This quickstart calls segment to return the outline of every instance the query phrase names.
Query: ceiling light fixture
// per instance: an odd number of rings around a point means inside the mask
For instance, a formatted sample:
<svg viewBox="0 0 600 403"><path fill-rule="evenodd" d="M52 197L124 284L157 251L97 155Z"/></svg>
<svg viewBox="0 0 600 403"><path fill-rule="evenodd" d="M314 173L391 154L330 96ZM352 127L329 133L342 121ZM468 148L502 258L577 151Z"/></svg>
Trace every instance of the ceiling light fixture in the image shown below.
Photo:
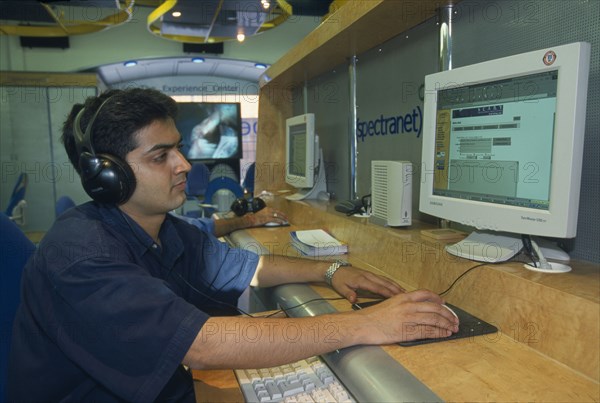
<svg viewBox="0 0 600 403"><path fill-rule="evenodd" d="M231 40L244 41L246 37L250 37L276 27L287 20L292 14L292 7L284 0L246 0L242 1L218 0L193 1L188 0L145 0L141 3L160 3L160 5L148 15L146 20L148 30L153 34L168 39L180 42L197 44L214 42L218 43ZM242 3L256 6L252 10L248 9L241 10L238 3ZM213 4L208 14L203 4ZM179 18L174 18L174 12L182 13ZM198 18L191 16L189 12L196 13ZM186 24L179 25L183 19L187 20ZM121 2L135 0L119 0ZM329 4L331 0L324 2Z"/></svg>
<svg viewBox="0 0 600 403"><path fill-rule="evenodd" d="M255 66L256 68L261 69L266 69L267 67L267 65L262 63L256 63Z"/></svg>
<svg viewBox="0 0 600 403"><path fill-rule="evenodd" d="M205 61L205 59L201 57L195 57L190 60L194 63L204 63Z"/></svg>
<svg viewBox="0 0 600 403"><path fill-rule="evenodd" d="M137 61L131 60L132 61L127 61L122 64L126 67L132 67L137 65Z"/></svg>
<svg viewBox="0 0 600 403"><path fill-rule="evenodd" d="M238 33L236 39L237 37L238 42L243 42L245 39L245 35L242 33Z"/></svg>
<svg viewBox="0 0 600 403"><path fill-rule="evenodd" d="M171 15L176 18L180 17L183 14L179 11L173 11Z"/></svg>

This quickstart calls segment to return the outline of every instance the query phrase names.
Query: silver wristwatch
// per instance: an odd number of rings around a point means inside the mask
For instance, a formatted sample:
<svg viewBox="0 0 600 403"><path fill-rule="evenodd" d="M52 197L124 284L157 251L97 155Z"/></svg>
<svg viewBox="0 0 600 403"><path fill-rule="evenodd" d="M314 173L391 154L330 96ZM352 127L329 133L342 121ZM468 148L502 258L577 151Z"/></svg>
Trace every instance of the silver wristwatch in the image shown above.
<svg viewBox="0 0 600 403"><path fill-rule="evenodd" d="M336 261L332 263L326 271L325 274L325 281L328 285L332 286L332 279L337 270L341 267L346 266L350 266L350 263L339 260L336 260Z"/></svg>

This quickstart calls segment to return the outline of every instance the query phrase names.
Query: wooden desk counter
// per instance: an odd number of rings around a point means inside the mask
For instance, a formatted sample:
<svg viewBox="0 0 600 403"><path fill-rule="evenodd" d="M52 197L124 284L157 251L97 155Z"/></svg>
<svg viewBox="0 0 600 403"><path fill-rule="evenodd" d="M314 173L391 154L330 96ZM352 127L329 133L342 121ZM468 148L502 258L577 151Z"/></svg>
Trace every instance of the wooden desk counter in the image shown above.
<svg viewBox="0 0 600 403"><path fill-rule="evenodd" d="M517 341L504 332L464 339L406 347L396 345L382 346L383 349L445 401L473 401L478 402L489 401L540 402L597 402L600 398L600 386L597 382ZM338 296L326 286L312 285L318 293L327 297ZM351 309L350 303L344 301L329 301L339 312Z"/></svg>
<svg viewBox="0 0 600 403"><path fill-rule="evenodd" d="M410 347L402 347L396 345L382 346L385 351L445 401L460 401L569 402L596 402L600 400L599 384L592 380L500 332L490 335ZM218 371L195 371L197 402L234 402L243 400L233 371ZM338 295L327 287L319 285L311 285L323 297L333 297ZM351 309L350 303L344 301L329 301L339 312Z"/></svg>
<svg viewBox="0 0 600 403"><path fill-rule="evenodd" d="M524 269L522 263L514 262L481 266L463 276L445 296L447 301L496 326L512 338L570 367L595 381L600 381L600 284L600 265L587 262L572 261L573 271L565 274L545 274ZM450 255L443 249L447 243L420 236L421 229L431 229L432 225L415 221L409 228L387 228L370 223L364 218L347 217L335 211L332 203L317 201L291 201L277 197L271 203L287 214L290 222L300 229L322 228L349 245L349 261L359 267L391 277L408 290L424 288L440 293L445 290L460 276L479 263ZM285 250L290 240L284 227L271 231L258 228L247 231L260 242L281 243L280 250Z"/></svg>
<svg viewBox="0 0 600 403"><path fill-rule="evenodd" d="M384 350L443 399L449 401L600 401L599 367L600 285L598 265L582 262L572 262L574 269L572 273L557 275L536 273L522 269L521 264L513 262L494 266L486 265L466 275L446 297L448 301L497 326L501 332L491 335L412 347L384 346ZM350 252L345 258L356 266L392 277L407 289L428 288L440 292L475 262L446 256L442 246L420 236L420 229L429 227L418 223L409 229L392 229L375 226L361 219L353 219L333 211L330 206L316 202L284 202L276 203L288 216L294 225L290 227L256 228L244 231L274 254L298 255L288 242L290 230L322 228L349 244ZM323 296L338 295L325 286L312 285ZM350 304L344 301L331 301L339 311L350 309Z"/></svg>

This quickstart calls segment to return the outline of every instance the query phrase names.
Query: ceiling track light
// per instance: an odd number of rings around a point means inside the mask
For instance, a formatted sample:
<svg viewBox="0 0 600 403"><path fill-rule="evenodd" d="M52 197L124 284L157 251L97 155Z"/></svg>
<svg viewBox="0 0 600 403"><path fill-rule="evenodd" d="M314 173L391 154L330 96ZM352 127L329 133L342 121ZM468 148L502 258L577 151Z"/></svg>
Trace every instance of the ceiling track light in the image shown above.
<svg viewBox="0 0 600 403"><path fill-rule="evenodd" d="M292 14L291 7L284 7L285 0L245 0L257 6L252 10L257 14L251 18L256 18L257 24L245 25L244 21L250 17L246 15L242 16L236 11L231 9L228 4L233 2L222 0L206 0L211 4L217 4L209 23L210 15L206 15L206 23L200 24L194 17L194 13L203 12L202 5L206 3L202 1L180 0L161 0L160 5L148 15L146 22L148 30L153 34L171 40L187 43L215 43L236 40L240 43L244 42L246 38L274 28L288 19ZM179 26L183 19L187 21ZM225 27L227 29L212 29ZM189 8L180 9L184 6Z"/></svg>

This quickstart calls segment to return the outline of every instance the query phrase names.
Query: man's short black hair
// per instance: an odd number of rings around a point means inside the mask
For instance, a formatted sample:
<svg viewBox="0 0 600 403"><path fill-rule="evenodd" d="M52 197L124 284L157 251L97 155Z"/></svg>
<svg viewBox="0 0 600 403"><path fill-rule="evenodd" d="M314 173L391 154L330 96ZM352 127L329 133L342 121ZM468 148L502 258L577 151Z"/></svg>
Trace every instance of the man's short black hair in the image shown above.
<svg viewBox="0 0 600 403"><path fill-rule="evenodd" d="M176 102L171 98L157 90L142 88L134 88L123 90L110 90L96 97L88 97L84 104L75 104L63 126L62 140L69 159L79 173L79 157L74 135L74 120L81 109L85 108L80 121L81 131L85 132L92 117L105 100L109 100L102 107L92 126L92 145L96 154L109 154L125 160L125 156L138 146L136 135L143 128L158 120L175 119L177 112Z"/></svg>

